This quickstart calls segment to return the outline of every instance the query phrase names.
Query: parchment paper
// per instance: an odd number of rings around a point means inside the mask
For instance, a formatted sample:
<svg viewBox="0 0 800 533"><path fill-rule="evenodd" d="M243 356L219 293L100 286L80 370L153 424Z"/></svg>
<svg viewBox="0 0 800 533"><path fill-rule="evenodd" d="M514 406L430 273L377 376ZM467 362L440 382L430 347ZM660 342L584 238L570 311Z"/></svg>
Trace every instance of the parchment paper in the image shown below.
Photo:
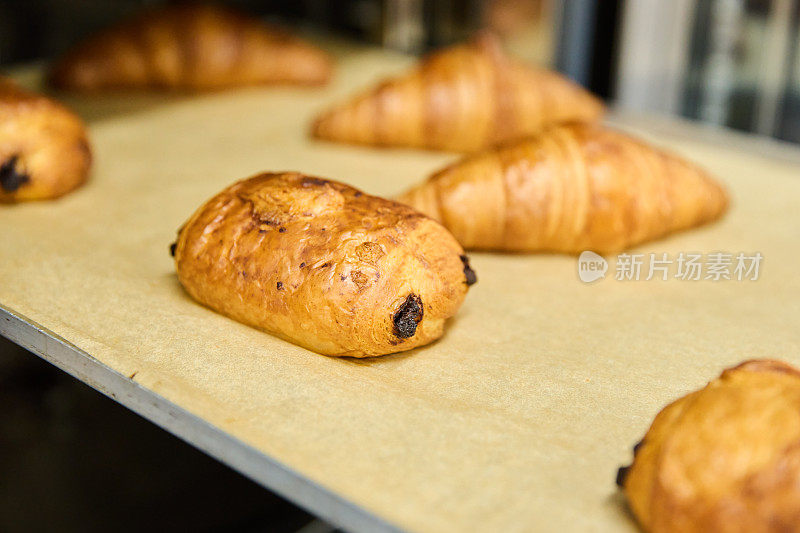
<svg viewBox="0 0 800 533"><path fill-rule="evenodd" d="M406 529L422 531L628 531L634 527L613 485L616 468L630 459L631 448L663 405L713 378L725 367L753 357L775 357L800 365L800 252L800 175L798 164L698 141L691 128L679 135L652 135L645 121L636 122L637 130L708 167L731 188L734 203L728 216L720 223L645 245L635 252L760 252L764 255L759 281L616 281L612 265L605 279L589 285L578 280L575 257L472 254L479 279L441 341L409 353L363 361L322 357L225 318L191 301L177 283L168 249L177 229L201 202L235 180L263 170L298 170L348 182L373 194L393 195L453 159L454 155L397 150L376 150L308 141L305 132L314 112L351 90L408 64L409 59L379 51L340 49L336 82L326 89L256 88L195 97L74 97L67 100L90 121L96 162L89 185L57 202L0 207L0 303L37 321L113 368L370 511Z"/></svg>

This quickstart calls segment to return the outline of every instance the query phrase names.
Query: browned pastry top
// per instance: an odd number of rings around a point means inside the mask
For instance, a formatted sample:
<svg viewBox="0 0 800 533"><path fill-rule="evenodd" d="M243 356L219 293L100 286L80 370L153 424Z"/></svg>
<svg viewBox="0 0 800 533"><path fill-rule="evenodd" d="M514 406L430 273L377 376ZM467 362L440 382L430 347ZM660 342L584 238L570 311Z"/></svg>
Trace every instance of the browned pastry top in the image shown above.
<svg viewBox="0 0 800 533"><path fill-rule="evenodd" d="M357 356L381 355L410 349L431 342L442 334L444 321L455 313L475 278L458 243L441 225L406 206L366 194L341 183L289 172L258 175L230 186L201 207L181 230L174 252L179 279L188 292L200 302L239 321L253 325L322 354Z"/></svg>
<svg viewBox="0 0 800 533"><path fill-rule="evenodd" d="M259 21L222 7L188 4L153 9L109 28L79 44L54 65L49 78L56 87L87 91L131 88L194 90L220 89L233 86L278 83L319 84L328 81L332 68L330 58L323 51L281 30L265 26Z"/></svg>
<svg viewBox="0 0 800 533"><path fill-rule="evenodd" d="M537 135L469 156L445 168L401 196L399 200L442 222L465 248L517 251L554 251L572 253L590 250L604 253L618 251L639 243L716 219L727 209L728 198L724 188L697 166L618 131L597 125L577 124L551 127Z"/></svg>
<svg viewBox="0 0 800 533"><path fill-rule="evenodd" d="M6 203L59 197L79 186L86 180L91 161L91 154L84 125L80 119L62 105L46 97L25 91L10 81L0 78L0 202Z"/></svg>
<svg viewBox="0 0 800 533"><path fill-rule="evenodd" d="M469 152L535 133L552 124L574 122L593 122L603 114L602 102L582 88L556 73L529 65L505 55L496 37L485 32L469 43L448 48L431 54L413 69L399 76L386 80L322 114L312 126L312 135L334 141L383 146L398 146Z"/></svg>
<svg viewBox="0 0 800 533"><path fill-rule="evenodd" d="M711 531L772 532L796 531L800 522L800 372L788 364L772 360L756 360L746 362L728 370L706 387L674 402L659 413L643 440L635 449L635 458L631 467L621 470L618 479L640 524L650 532L704 532Z"/></svg>

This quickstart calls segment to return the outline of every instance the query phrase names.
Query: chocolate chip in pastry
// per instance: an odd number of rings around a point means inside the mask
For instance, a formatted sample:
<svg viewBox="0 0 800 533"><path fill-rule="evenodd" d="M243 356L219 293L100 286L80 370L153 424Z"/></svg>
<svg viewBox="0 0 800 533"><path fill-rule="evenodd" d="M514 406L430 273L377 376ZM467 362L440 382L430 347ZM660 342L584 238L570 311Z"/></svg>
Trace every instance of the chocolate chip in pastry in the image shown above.
<svg viewBox="0 0 800 533"><path fill-rule="evenodd" d="M9 80L0 79L0 202L6 203L57 198L71 191L84 183L87 178L92 158L85 127L82 121L64 106L44 96L25 91Z"/></svg>
<svg viewBox="0 0 800 533"><path fill-rule="evenodd" d="M657 416L641 443L635 447L633 465L619 469L617 480L641 526L650 532L706 532L710 531L773 532L796 531L800 523L800 372L788 364L772 360L752 360L727 370L704 388L686 395L664 408Z"/></svg>
<svg viewBox="0 0 800 533"><path fill-rule="evenodd" d="M172 249L180 282L193 298L216 311L325 355L364 357L403 351L430 343L442 335L446 320L455 314L476 277L455 238L438 223L404 205L365 194L342 183L290 172L261 174L231 185L202 206L180 231L176 246Z"/></svg>

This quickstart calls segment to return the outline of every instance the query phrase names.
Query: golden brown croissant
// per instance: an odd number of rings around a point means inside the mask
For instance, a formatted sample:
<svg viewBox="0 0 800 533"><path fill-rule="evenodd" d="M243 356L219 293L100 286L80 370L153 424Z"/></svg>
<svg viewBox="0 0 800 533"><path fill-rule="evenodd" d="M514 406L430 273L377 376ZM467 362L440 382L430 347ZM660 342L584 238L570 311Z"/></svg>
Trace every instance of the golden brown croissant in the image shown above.
<svg viewBox="0 0 800 533"><path fill-rule="evenodd" d="M653 532L776 532L796 531L800 525L800 371L780 361L760 360L747 362L726 371L709 385L674 402L660 412L642 441L634 447L635 457L632 466L620 468L617 480L628 499L631 509L644 529Z"/></svg>
<svg viewBox="0 0 800 533"><path fill-rule="evenodd" d="M261 174L231 185L202 206L183 227L173 249L179 280L192 297L218 312L322 354L359 357L380 355L408 350L431 342L442 335L445 320L456 313L475 277L459 244L441 225L401 204L367 195L347 185L296 173Z"/></svg>
<svg viewBox="0 0 800 533"><path fill-rule="evenodd" d="M25 91L11 82L0 78L0 202L6 203L22 201L47 199L59 197L85 183L91 162L91 154L84 125L80 119L62 105L46 97Z"/></svg>
<svg viewBox="0 0 800 533"><path fill-rule="evenodd" d="M546 126L558 123L595 121L602 115L603 107L599 100L577 85L555 73L535 68L505 56L495 38L485 33L471 43L446 49L427 57L419 66L399 77L388 80L321 115L313 125L312 133L315 137L334 141L372 145L423 148L456 151L474 151L541 131Z"/></svg>
<svg viewBox="0 0 800 533"><path fill-rule="evenodd" d="M331 60L323 51L282 31L266 27L257 20L220 7L197 5L177 5L150 11L112 27L78 45L57 63L51 73L51 81L56 87L89 91L108 89L133 88L194 90L217 89L236 86L278 83L319 84L327 81L331 72Z"/></svg>
<svg viewBox="0 0 800 533"><path fill-rule="evenodd" d="M435 174L428 180L402 195L399 200L443 223L465 248L513 251L549 251L573 253L589 250L605 253L618 251L639 243L718 218L727 208L727 195L723 188L700 169L680 159L613 130L593 125L571 125L552 128L535 137L468 157Z"/></svg>

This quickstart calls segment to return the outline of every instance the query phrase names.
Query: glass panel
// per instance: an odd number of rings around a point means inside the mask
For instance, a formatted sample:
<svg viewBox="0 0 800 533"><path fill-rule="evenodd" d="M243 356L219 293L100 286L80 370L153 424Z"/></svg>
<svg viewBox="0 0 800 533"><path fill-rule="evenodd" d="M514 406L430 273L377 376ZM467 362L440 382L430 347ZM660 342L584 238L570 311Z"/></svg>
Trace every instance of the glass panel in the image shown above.
<svg viewBox="0 0 800 533"><path fill-rule="evenodd" d="M784 93L783 107L779 118L778 137L793 142L800 142L800 25L800 2L795 2L792 25L793 30L792 35L792 52L788 62L790 74Z"/></svg>
<svg viewBox="0 0 800 533"><path fill-rule="evenodd" d="M771 2L756 0L743 2L735 0L704 0L697 4L687 79L682 112L692 118L745 130L752 130L755 126L762 60L767 32L767 21Z"/></svg>

